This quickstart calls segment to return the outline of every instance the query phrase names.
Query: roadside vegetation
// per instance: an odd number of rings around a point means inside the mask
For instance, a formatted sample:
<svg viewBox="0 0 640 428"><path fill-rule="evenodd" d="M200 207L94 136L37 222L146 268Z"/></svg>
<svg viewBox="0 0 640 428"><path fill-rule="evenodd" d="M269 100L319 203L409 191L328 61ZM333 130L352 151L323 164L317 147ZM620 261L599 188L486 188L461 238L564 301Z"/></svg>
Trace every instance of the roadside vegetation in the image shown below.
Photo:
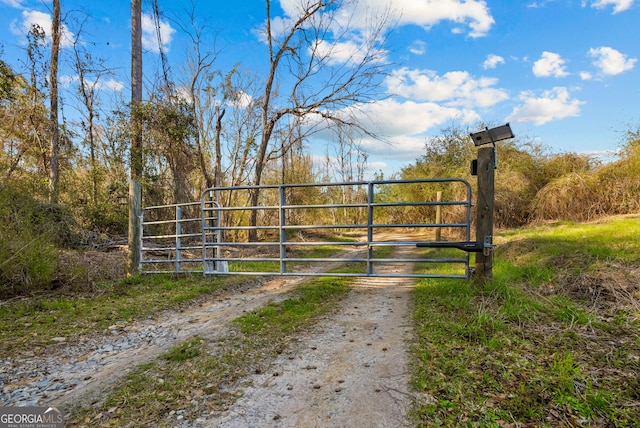
<svg viewBox="0 0 640 428"><path fill-rule="evenodd" d="M422 280L416 289L414 318L416 325L413 353L412 384L415 394L414 422L420 426L617 426L622 427L637 426L640 419L640 259L640 217L635 216L592 223L557 222L533 228L501 232L494 267L494 279L483 287L458 281Z"/></svg>
<svg viewBox="0 0 640 428"><path fill-rule="evenodd" d="M415 426L635 426L640 418L640 251L640 216L622 216L585 223L562 221L525 228L501 230L498 236L493 279L482 287L459 280L422 279L414 294L414 341L411 347L411 368L414 403L412 419ZM263 372L297 335L304 334L320 315L331 313L348 290L348 279L321 278L310 280L281 303L273 303L238 318L218 337L193 337L149 363L136 368L95 404L71 410L70 426L132 426L143 420L162 426L163 421L174 423L178 415L187 420L202 412L221 411L229 407L241 394L243 379L250 374ZM175 309L216 292L231 289L248 278L205 280L192 276L150 275L99 285L92 295L60 295L8 301L0 308L3 354L44 351L58 336L73 340L105 330L108 326L151 316L163 309ZM430 263L418 269L435 268Z"/></svg>

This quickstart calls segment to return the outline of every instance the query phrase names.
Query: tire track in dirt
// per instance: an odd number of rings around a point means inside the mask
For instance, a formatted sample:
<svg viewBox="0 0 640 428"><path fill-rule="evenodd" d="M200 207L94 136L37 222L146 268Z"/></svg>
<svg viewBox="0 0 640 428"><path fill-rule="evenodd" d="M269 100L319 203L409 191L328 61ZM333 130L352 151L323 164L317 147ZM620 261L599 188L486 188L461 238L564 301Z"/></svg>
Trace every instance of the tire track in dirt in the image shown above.
<svg viewBox="0 0 640 428"><path fill-rule="evenodd" d="M337 313L320 320L309 335L303 338L288 352L279 357L265 373L250 377L252 386L246 389L242 397L226 412L199 419L196 426L209 427L359 427L399 427L408 425L407 414L410 403L409 399L406 342L411 331L409 310L410 295L415 281L407 278L360 278ZM407 263L396 263L379 269L388 273L407 272L413 267ZM394 255L401 258L407 250L398 249Z"/></svg>
<svg viewBox="0 0 640 428"><path fill-rule="evenodd" d="M301 282L303 278L275 278L256 288L243 290L240 294L225 294L214 301L179 312L167 312L155 319L132 326L129 340L137 345L123 352L114 352L106 356L99 353L105 346L94 345L94 350L82 358L100 359L100 370L84 374L76 370L72 374L73 378L83 378L86 380L62 395L50 397L45 404L74 404L78 400L86 401L91 398L99 398L104 391L135 367L153 360L163 353L193 337L216 338L225 334L227 324L232 320L241 316L245 313L263 306L272 301L279 301L288 298L286 293ZM152 324L154 330L162 332L158 340L147 342L140 340L138 332L144 329L145 324ZM59 381L65 382L64 375L59 377ZM70 354L65 357L70 360Z"/></svg>

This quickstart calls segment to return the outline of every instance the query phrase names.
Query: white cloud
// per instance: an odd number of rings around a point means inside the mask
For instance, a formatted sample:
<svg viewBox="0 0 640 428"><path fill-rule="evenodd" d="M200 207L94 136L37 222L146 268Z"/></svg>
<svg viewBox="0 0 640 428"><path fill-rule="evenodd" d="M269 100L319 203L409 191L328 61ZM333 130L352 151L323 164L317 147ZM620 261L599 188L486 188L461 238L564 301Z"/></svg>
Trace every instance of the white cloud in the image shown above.
<svg viewBox="0 0 640 428"><path fill-rule="evenodd" d="M432 102L400 101L390 98L383 100L359 105L333 113L347 117L352 121L355 121L370 132L384 139L384 142L365 135L354 135L358 140L358 144L362 146L368 154L383 156L387 159L415 159L423 151L426 136L449 122L454 121L466 124L477 123L481 121L480 115L471 109L448 107ZM334 128L319 116L306 117L306 126L310 129L315 129L315 137L323 140L330 141L335 138ZM389 141L394 145L389 147Z"/></svg>
<svg viewBox="0 0 640 428"><path fill-rule="evenodd" d="M486 59L483 63L482 67L486 70L487 69L492 69L496 68L498 64L504 64L505 62L504 58L498 55L493 54L489 54Z"/></svg>
<svg viewBox="0 0 640 428"><path fill-rule="evenodd" d="M325 43L317 45L327 54L333 56L329 63L357 62L358 56L362 56L363 41L379 35L372 31L377 23L373 22L378 18L385 19L386 31L392 26L417 25L427 29L446 21L452 22L456 25L452 32L458 33L465 32L468 26L468 35L473 38L485 36L495 22L484 0L360 0L340 2L340 10L333 10L324 13L336 13L327 22L331 21L329 32L323 38ZM272 18L271 30L274 35L282 35L309 5L309 0L280 0L280 5L284 11L282 16ZM416 42L408 49L415 54L424 54L424 43ZM385 61L387 52L381 50L374 53L379 61ZM319 13L310 20L316 24L326 17ZM261 41L266 42L265 34L256 29L255 34Z"/></svg>
<svg viewBox="0 0 640 428"><path fill-rule="evenodd" d="M85 80L85 85L90 88L97 90L110 90L118 92L125 88L125 84L112 78L105 81L100 80L96 81ZM59 82L62 87L67 88L71 87L72 84L79 84L80 80L78 75L63 75L59 77Z"/></svg>
<svg viewBox="0 0 640 428"><path fill-rule="evenodd" d="M534 63L532 71L536 77L563 77L568 75L565 68L565 60L563 60L559 54L545 51L542 55L541 58Z"/></svg>
<svg viewBox="0 0 640 428"><path fill-rule="evenodd" d="M381 62L386 62L387 52L383 50L371 51L365 51L363 46L353 41L337 42L329 42L325 40L320 40L316 43L315 50L315 54L317 58L326 58L327 64L358 64L362 62L368 54L374 61Z"/></svg>
<svg viewBox="0 0 640 428"><path fill-rule="evenodd" d="M61 87L66 88L70 87L73 83L75 83L79 81L79 76L77 75L71 76L67 75L63 75L58 78L58 81Z"/></svg>
<svg viewBox="0 0 640 428"><path fill-rule="evenodd" d="M545 91L538 97L533 93L528 91L521 93L520 98L524 103L520 106L516 107L506 119L507 122L522 123L532 123L536 125L541 125L551 121L578 116L580 112L580 107L585 102L575 99L571 99L568 89L564 87L556 87L551 90Z"/></svg>
<svg viewBox="0 0 640 428"><path fill-rule="evenodd" d="M110 79L104 82L100 83L99 84L99 89L106 89L118 92L124 89L126 85L122 82L114 79Z"/></svg>
<svg viewBox="0 0 640 428"><path fill-rule="evenodd" d="M366 0L370 3L388 6L399 13L399 25L420 25L427 29L444 21L450 21L456 24L463 24L469 27L469 36L474 38L485 36L489 31L495 22L489 10L485 1L471 0L424 0L420 1L412 0ZM454 27L454 32L460 32L460 25Z"/></svg>
<svg viewBox="0 0 640 428"><path fill-rule="evenodd" d="M39 26L44 32L49 44L51 40L52 22L52 18L50 14L34 10L22 10L22 19L20 22L14 21L10 26L10 31L16 35L25 37L24 41L26 44L26 36L34 25ZM60 31L60 46L63 48L73 47L74 34L70 32L66 25L61 24Z"/></svg>
<svg viewBox="0 0 640 428"><path fill-rule="evenodd" d="M447 107L431 102L400 101L392 99L388 99L377 102L361 105L355 115L359 122L366 128L383 137L385 142L364 136L357 143L371 156L383 156L386 161L397 160L406 161L417 158L423 154L427 135L437 130L445 124L454 121L466 124L480 123L481 118L474 110Z"/></svg>
<svg viewBox="0 0 640 428"><path fill-rule="evenodd" d="M613 7L613 14L615 14L629 9L633 4L634 0L595 0L591 2L591 7L598 9L603 9L610 5L614 6ZM586 2L583 2L584 7Z"/></svg>
<svg viewBox="0 0 640 428"><path fill-rule="evenodd" d="M593 65L597 67L603 75L616 75L632 69L637 61L635 58L629 58L624 54L610 47L600 47L598 48L591 48L588 53L590 57L595 58Z"/></svg>
<svg viewBox="0 0 640 428"><path fill-rule="evenodd" d="M232 105L237 108L246 108L250 106L253 101L253 97L249 94L247 92L243 91L240 90L235 93L235 97L232 101Z"/></svg>
<svg viewBox="0 0 640 428"><path fill-rule="evenodd" d="M464 71L456 71L448 72L441 76L434 71L428 70L410 70L405 67L392 72L386 79L387 90L390 94L418 101L442 102L451 107L459 107L468 108L492 106L507 99L508 95L505 90L494 88L498 81L494 78L483 77L477 78Z"/></svg>
<svg viewBox="0 0 640 428"><path fill-rule="evenodd" d="M593 77L593 76L590 72L582 71L584 72L580 72L580 76L581 80L587 81L592 79Z"/></svg>
<svg viewBox="0 0 640 428"><path fill-rule="evenodd" d="M423 55L426 51L426 43L420 40L416 40L408 48L411 53L417 55Z"/></svg>
<svg viewBox="0 0 640 428"><path fill-rule="evenodd" d="M143 48L155 53L159 53L160 51L158 43L158 38L156 24L152 15L145 14L143 12L141 21L142 29L142 42ZM169 46L176 31L167 21L159 20L160 33L160 37L162 41L162 48L164 52L169 52Z"/></svg>
<svg viewBox="0 0 640 428"><path fill-rule="evenodd" d="M4 4L10 7L17 8L21 8L22 6L22 0L1 0L0 3Z"/></svg>
<svg viewBox="0 0 640 428"><path fill-rule="evenodd" d="M344 26L348 23L362 29L368 26L372 15L381 15L389 10L398 19L388 24L407 25L418 25L428 29L444 21L448 21L458 24L453 30L460 33L460 25L469 26L469 36L474 37L485 36L495 22L484 0L358 0L360 1L344 2L337 20ZM292 17L298 16L302 5L308 4L308 0L281 0L281 5L287 16Z"/></svg>
<svg viewBox="0 0 640 428"><path fill-rule="evenodd" d="M397 136L389 142L366 138L359 141L359 146L370 156L378 156L387 161L396 160L400 160L405 161L419 158L424 153L426 136Z"/></svg>
<svg viewBox="0 0 640 428"><path fill-rule="evenodd" d="M430 128L443 124L452 119L457 119L465 123L473 123L479 119L479 115L471 110L454 108L442 106L436 103L408 101L402 102L390 99L368 104L360 107L359 120L368 128L373 130L390 139L401 136L425 134Z"/></svg>

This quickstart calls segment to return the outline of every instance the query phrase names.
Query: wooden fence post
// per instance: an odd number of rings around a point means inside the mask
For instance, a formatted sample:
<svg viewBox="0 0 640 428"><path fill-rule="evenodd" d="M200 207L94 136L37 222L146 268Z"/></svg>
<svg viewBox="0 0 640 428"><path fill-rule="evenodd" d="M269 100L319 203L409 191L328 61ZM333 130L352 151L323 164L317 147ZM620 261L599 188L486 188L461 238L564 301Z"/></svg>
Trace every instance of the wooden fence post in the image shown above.
<svg viewBox="0 0 640 428"><path fill-rule="evenodd" d="M439 204L442 202L442 191L438 191L436 195L436 201L439 205L436 205L436 212L435 223L439 225L440 224L442 223L442 205ZM441 227L436 227L435 232L435 241L441 241Z"/></svg>
<svg viewBox="0 0 640 428"><path fill-rule="evenodd" d="M128 236L128 245L129 253L127 269L127 275L130 276L136 275L139 271L141 258L141 239L142 233L140 219L142 210L141 205L141 186L138 180L133 179L130 181L129 194L129 213Z"/></svg>
<svg viewBox="0 0 640 428"><path fill-rule="evenodd" d="M478 187L476 208L477 212L476 223L476 241L492 244L493 236L494 210L495 201L494 184L495 158L495 146L487 146L478 149L477 171ZM486 248L483 252L476 253L476 261L475 282L481 284L492 279L493 275L493 252L490 248Z"/></svg>

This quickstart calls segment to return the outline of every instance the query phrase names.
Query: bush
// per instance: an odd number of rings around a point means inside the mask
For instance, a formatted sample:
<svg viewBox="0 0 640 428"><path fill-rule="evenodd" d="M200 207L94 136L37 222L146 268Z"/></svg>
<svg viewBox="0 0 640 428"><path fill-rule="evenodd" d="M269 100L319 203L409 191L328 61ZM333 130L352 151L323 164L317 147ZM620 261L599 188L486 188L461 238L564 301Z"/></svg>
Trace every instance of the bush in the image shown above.
<svg viewBox="0 0 640 428"><path fill-rule="evenodd" d="M62 210L39 203L27 195L14 189L0 188L0 257L0 295L4 297L33 292L37 290L48 289L55 283L57 272L57 252L55 246L56 241L60 243L64 242L71 236Z"/></svg>
<svg viewBox="0 0 640 428"><path fill-rule="evenodd" d="M536 219L543 220L558 220L587 221L610 215L627 214L637 213L640 209L640 161L636 158L625 158L592 171L572 172L553 181L543 188L536 196L532 204Z"/></svg>

